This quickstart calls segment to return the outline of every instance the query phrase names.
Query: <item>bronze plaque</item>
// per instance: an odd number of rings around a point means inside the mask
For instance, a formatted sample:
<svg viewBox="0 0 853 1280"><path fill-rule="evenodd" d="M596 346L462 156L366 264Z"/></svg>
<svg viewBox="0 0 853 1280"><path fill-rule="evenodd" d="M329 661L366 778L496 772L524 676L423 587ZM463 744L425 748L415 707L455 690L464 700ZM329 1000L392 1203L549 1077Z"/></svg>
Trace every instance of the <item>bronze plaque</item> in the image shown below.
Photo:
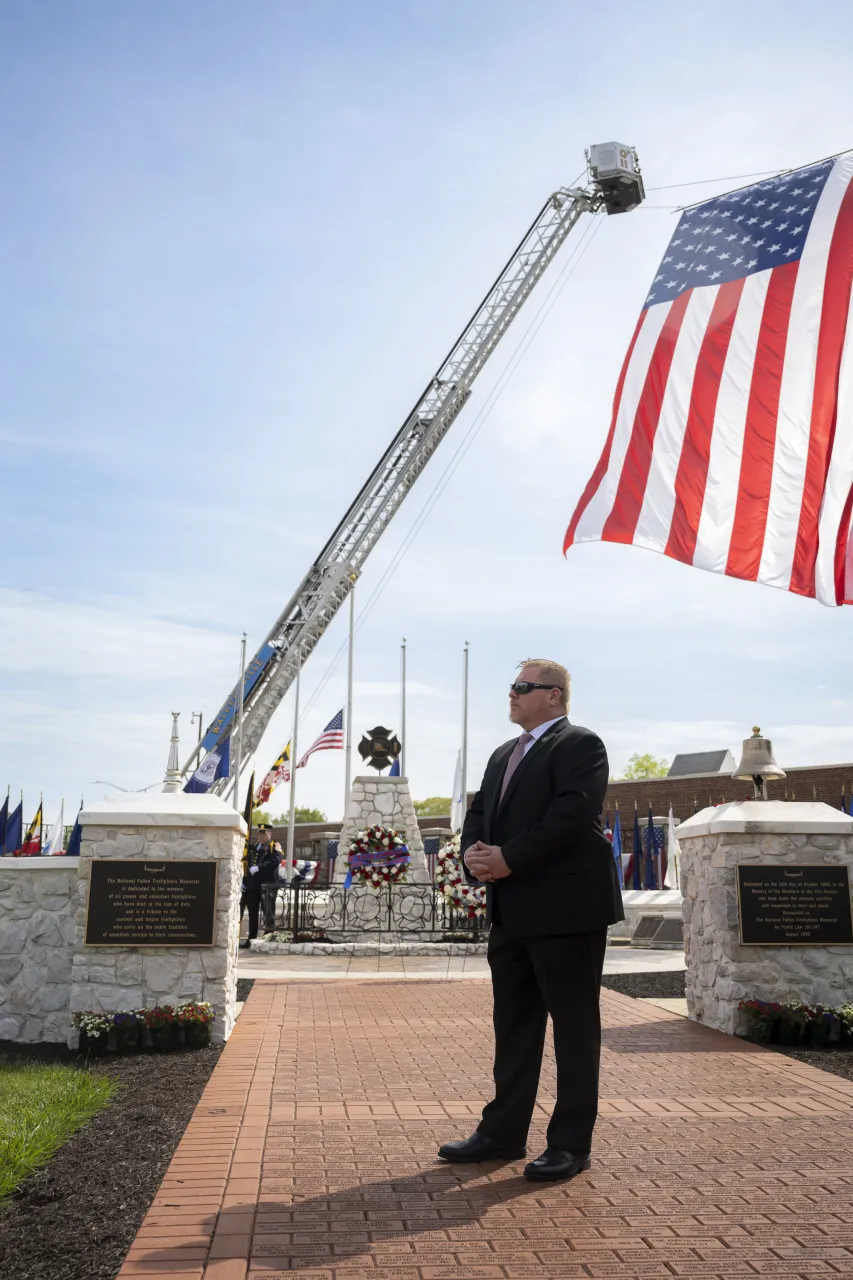
<svg viewBox="0 0 853 1280"><path fill-rule="evenodd" d="M853 925L848 868L840 865L828 866L752 865L738 864L737 870L740 940L743 945L792 946L853 945Z"/></svg>
<svg viewBox="0 0 853 1280"><path fill-rule="evenodd" d="M86 924L85 946L213 946L216 905L217 862L213 860L195 861L162 861L94 859L91 866Z"/></svg>

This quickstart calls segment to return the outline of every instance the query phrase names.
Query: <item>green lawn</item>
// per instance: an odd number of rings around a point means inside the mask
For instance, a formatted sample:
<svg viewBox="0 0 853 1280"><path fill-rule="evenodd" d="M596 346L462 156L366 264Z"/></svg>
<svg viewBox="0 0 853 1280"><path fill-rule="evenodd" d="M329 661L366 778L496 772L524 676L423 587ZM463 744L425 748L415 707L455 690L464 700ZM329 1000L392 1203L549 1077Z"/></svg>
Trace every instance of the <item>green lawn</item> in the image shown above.
<svg viewBox="0 0 853 1280"><path fill-rule="evenodd" d="M0 1057L0 1203L28 1176L44 1164L67 1139L106 1105L116 1087L106 1078L75 1067L10 1060Z"/></svg>

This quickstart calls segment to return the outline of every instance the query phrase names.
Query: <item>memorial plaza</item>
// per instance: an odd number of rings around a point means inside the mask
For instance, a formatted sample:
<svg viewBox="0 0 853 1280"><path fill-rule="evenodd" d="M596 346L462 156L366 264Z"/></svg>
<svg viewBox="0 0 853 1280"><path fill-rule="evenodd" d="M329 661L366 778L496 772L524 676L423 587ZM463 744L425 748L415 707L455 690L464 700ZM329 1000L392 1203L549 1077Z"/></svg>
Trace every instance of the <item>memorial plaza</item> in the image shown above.
<svg viewBox="0 0 853 1280"><path fill-rule="evenodd" d="M345 969L306 976L289 959L287 977L247 956L243 969L257 978L119 1275L122 1280L246 1280L300 1275L305 1280L515 1280L519 1279L853 1275L853 1082L702 1026L652 1003L605 990L601 1104L590 1171L567 1183L533 1185L521 1176L521 1164L446 1165L435 1157L439 1143L470 1133L491 1090L491 995L475 961L460 980L349 960ZM529 1146L540 1150L556 1079L549 1045ZM676 953L642 957L645 968L684 963Z"/></svg>

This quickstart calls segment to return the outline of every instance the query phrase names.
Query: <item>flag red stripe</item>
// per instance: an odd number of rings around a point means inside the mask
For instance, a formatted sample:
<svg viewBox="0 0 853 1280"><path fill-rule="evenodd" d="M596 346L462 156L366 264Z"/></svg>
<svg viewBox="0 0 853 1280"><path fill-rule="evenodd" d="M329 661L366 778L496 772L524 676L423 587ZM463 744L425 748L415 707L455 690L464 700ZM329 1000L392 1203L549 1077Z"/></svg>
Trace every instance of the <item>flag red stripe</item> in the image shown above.
<svg viewBox="0 0 853 1280"><path fill-rule="evenodd" d="M851 530L851 509L853 509L853 486L851 486L842 515L836 547L835 566L836 600L838 604L853 604L853 542L850 538Z"/></svg>
<svg viewBox="0 0 853 1280"><path fill-rule="evenodd" d="M706 486L717 401L723 371L737 311L745 282L744 278L724 284L719 288L696 364L684 438L675 481L675 501L670 532L665 554L685 563L692 563L695 549Z"/></svg>
<svg viewBox="0 0 853 1280"><path fill-rule="evenodd" d="M756 580L760 565L770 496L779 401L791 307L799 262L774 268L770 277L757 344L746 417L737 502L725 574L749 580Z"/></svg>
<svg viewBox="0 0 853 1280"><path fill-rule="evenodd" d="M584 490L573 515L564 540L564 554L572 544L580 520L597 490L608 468L617 419L627 372L637 340L648 312L648 307L640 314L621 369L614 397L611 422L605 445L598 463Z"/></svg>
<svg viewBox="0 0 853 1280"><path fill-rule="evenodd" d="M630 543L634 536L644 497L652 459L654 442L663 399L681 325L693 291L689 289L673 303L660 333L647 371L613 505L602 530L602 540Z"/></svg>
<svg viewBox="0 0 853 1280"><path fill-rule="evenodd" d="M815 596L815 567L818 548L818 528L822 502L831 456L836 424L839 371L846 333L853 274L853 182L846 187L834 228L827 262L818 342L808 456L790 588L792 592L808 596Z"/></svg>

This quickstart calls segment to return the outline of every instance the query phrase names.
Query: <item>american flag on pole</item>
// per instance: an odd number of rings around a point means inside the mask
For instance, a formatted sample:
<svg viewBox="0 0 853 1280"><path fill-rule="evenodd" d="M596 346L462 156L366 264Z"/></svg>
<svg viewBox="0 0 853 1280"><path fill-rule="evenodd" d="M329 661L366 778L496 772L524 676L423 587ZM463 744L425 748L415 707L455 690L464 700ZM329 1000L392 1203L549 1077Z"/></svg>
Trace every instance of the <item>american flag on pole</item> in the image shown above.
<svg viewBox="0 0 853 1280"><path fill-rule="evenodd" d="M564 544L603 540L645 547L706 570L774 586L833 606L853 603L853 542L850 535L853 494L853 337L847 342L853 273L853 151L707 201L682 213L637 323L617 384L612 419L603 453L572 517Z"/></svg>
<svg viewBox="0 0 853 1280"><path fill-rule="evenodd" d="M290 781L291 744L288 742L281 752L263 780L255 796L255 807L265 804L275 788L279 785Z"/></svg>
<svg viewBox="0 0 853 1280"><path fill-rule="evenodd" d="M341 710L327 725L321 734L301 758L297 767L303 768L312 754L318 751L336 749L343 749L344 744L343 737L343 710Z"/></svg>

